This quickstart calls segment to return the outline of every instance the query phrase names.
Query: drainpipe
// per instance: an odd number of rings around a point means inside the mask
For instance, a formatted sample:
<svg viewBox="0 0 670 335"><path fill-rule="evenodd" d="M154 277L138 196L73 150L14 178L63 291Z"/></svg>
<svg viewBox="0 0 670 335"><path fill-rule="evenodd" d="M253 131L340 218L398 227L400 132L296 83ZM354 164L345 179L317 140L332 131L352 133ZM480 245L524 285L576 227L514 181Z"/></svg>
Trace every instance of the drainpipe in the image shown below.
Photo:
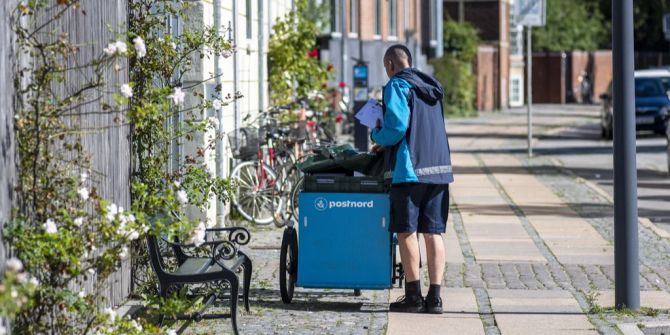
<svg viewBox="0 0 670 335"><path fill-rule="evenodd" d="M264 4L265 0L260 0L258 3L258 32L258 85L259 107L259 113L265 110L265 59L266 61L265 52L265 38L264 21L265 15Z"/></svg>
<svg viewBox="0 0 670 335"><path fill-rule="evenodd" d="M348 61L348 47L346 39L347 35L346 28L346 17L345 19L346 11L346 5L345 0L340 0L341 5L340 16L340 22L341 44L341 63L342 65L340 73L340 82L347 83ZM349 99L347 99L347 109L349 106ZM343 97L346 89L343 89Z"/></svg>
<svg viewBox="0 0 670 335"><path fill-rule="evenodd" d="M224 152L222 136L223 115L223 111L220 109L216 111L216 115L219 124L219 128L215 130L217 135L215 156L216 176L220 178L224 176ZM213 10L215 34L220 34L221 20L221 7L220 0L214 0L213 2L214 12ZM216 207L216 225L219 227L224 227L225 206L223 202L217 198ZM222 82L221 73L222 75L221 56L216 56L214 61L215 69L215 79L216 87L221 87ZM221 99L220 94L216 94L217 98ZM211 98L212 93L208 92L208 94Z"/></svg>
<svg viewBox="0 0 670 335"><path fill-rule="evenodd" d="M238 1L233 1L233 5L232 36L232 42L233 46L237 49L238 45L238 14ZM238 64L238 60L239 50L233 53L233 76L234 94L238 93L239 85ZM236 98L233 102L234 112L234 120L236 132L241 126L241 120L238 100Z"/></svg>

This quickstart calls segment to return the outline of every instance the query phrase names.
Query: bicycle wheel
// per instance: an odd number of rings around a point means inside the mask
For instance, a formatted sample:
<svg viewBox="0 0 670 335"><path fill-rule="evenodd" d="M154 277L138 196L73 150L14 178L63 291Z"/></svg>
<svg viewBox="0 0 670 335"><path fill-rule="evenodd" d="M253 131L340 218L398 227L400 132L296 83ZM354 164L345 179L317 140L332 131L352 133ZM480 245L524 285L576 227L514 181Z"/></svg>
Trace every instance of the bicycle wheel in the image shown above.
<svg viewBox="0 0 670 335"><path fill-rule="evenodd" d="M304 181L304 177L300 177L299 181L292 188L290 196L288 205L290 210L290 214L295 221L298 222L299 215L298 211L299 209L298 202L298 198L301 191L303 187Z"/></svg>
<svg viewBox="0 0 670 335"><path fill-rule="evenodd" d="M285 304L289 304L292 299L297 279L298 263L298 243L297 234L295 228L289 227L284 229L280 252L280 267L279 271L280 291L281 299Z"/></svg>
<svg viewBox="0 0 670 335"><path fill-rule="evenodd" d="M266 225L273 222L275 210L282 207L280 202L282 201L278 194L278 181L276 173L268 166L256 161L247 161L239 164L234 168L231 174L231 179L236 182L236 192L232 202L235 207L245 219L260 225Z"/></svg>

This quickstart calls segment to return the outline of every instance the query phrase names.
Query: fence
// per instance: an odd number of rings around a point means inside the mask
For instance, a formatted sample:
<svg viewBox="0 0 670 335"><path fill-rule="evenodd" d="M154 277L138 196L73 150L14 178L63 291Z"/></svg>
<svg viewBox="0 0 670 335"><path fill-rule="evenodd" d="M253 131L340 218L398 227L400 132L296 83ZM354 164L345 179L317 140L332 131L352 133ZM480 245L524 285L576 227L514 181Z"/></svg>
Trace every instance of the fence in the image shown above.
<svg viewBox="0 0 670 335"><path fill-rule="evenodd" d="M98 180L96 187L100 195L126 208L130 208L130 130L128 125L108 127L114 124L113 120L116 115L100 114L100 104L92 103L78 108L76 121L82 129L91 131L83 135L82 143L87 152L92 153L92 167ZM15 174L13 116L13 67L12 60L17 57L11 39L10 16L18 1L14 0L5 0L0 7L0 79L0 150L0 225L8 219L13 201L12 187ZM115 33L124 32L127 26L127 0L82 0L79 11L69 11L50 28L67 33L72 41L81 45L75 63L84 63L91 58L101 56L103 47L111 40L115 38ZM98 292L109 304L116 305L120 303L127 297L131 287L131 275L130 262L126 261L120 270L111 276L104 292ZM110 69L106 72L107 86L101 91L116 92L120 83L128 83L127 65L120 61L121 71ZM83 78L91 75L91 71L84 70L70 73L66 79L64 90L71 90L81 85ZM4 268L4 251L0 246L0 260ZM91 291L93 285L88 283L84 289ZM81 14L82 9L86 15Z"/></svg>

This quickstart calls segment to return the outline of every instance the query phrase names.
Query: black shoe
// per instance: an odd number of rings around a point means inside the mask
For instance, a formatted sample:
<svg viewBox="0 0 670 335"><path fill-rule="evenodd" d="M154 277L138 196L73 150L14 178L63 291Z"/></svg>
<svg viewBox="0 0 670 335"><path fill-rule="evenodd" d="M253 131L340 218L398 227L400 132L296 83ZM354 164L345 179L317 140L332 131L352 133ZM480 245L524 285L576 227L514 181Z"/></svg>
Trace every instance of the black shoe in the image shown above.
<svg viewBox="0 0 670 335"><path fill-rule="evenodd" d="M441 314L443 313L442 302L441 298L439 296L433 297L427 296L425 300L426 308L426 312L432 314Z"/></svg>
<svg viewBox="0 0 670 335"><path fill-rule="evenodd" d="M390 304L389 308L389 312L417 313L421 313L425 312L425 303L423 297L419 295L415 296L409 295L411 296L402 296L397 299L396 302Z"/></svg>

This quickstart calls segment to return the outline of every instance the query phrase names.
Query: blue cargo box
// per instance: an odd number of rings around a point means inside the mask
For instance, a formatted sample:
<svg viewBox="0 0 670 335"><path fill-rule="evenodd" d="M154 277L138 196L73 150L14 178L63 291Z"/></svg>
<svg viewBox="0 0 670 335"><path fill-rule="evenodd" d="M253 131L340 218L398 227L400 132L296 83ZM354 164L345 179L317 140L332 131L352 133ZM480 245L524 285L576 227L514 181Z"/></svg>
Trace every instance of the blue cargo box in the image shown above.
<svg viewBox="0 0 670 335"><path fill-rule="evenodd" d="M297 286L308 288L332 288L385 289L391 287L392 275L392 236L388 229L390 218L390 207L388 193L338 193L302 192L299 196L298 259L298 273Z"/></svg>

